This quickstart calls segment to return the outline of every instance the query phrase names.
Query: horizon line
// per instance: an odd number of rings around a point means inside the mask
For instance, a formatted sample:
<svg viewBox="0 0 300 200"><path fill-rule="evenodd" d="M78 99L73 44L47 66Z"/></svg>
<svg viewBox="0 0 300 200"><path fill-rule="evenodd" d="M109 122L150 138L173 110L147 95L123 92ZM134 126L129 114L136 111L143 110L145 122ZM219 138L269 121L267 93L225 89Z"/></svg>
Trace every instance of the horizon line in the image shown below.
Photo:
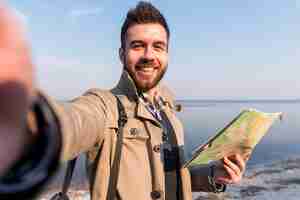
<svg viewBox="0 0 300 200"><path fill-rule="evenodd" d="M296 98L282 99L261 99L257 98L249 99L236 99L232 98L232 99L227 98L221 99L216 99L212 98L208 99L202 98L203 99L197 98L199 99L185 98L179 98L181 99L176 99L176 101L186 101L190 102L197 101L201 101L206 102L204 101L215 102L225 102L223 101L230 102L300 102L300 98Z"/></svg>

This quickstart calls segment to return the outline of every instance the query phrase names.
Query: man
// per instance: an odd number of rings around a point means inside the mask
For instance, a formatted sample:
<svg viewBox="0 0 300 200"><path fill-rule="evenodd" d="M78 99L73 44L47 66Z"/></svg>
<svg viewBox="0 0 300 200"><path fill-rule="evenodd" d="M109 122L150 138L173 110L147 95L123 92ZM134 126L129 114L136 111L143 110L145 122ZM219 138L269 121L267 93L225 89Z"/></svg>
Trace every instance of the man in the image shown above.
<svg viewBox="0 0 300 200"><path fill-rule="evenodd" d="M192 199L191 191L204 191L217 192L224 191L225 185L239 182L245 169L245 161L238 154L227 157L210 166L200 166L190 169L182 167L184 138L182 125L175 116L173 96L166 87L160 83L168 67L168 52L170 33L167 22L163 16L151 3L139 2L135 8L129 11L121 30L121 46L119 50L119 57L124 69L120 80L116 87L109 91L97 89L92 89L69 103L63 105L39 92L34 92L31 75L26 77L22 72L31 71L25 68L30 64L28 51L24 42L20 38L20 34L4 34L6 30L10 30L19 27L14 21L7 20L6 16L1 16L4 23L1 30L5 36L0 35L1 40L10 37L7 43L5 52L9 52L11 44L16 43L25 51L21 54L23 60L7 57L5 63L1 62L1 70L14 60L11 69L17 69L12 72L13 76L6 72L2 75L0 91L7 106L0 105L2 109L13 115L7 124L9 128L5 130L4 122L1 126L1 137L10 136L15 154L10 160L4 155L0 155L3 162L2 173L19 158L17 169L32 158L36 161L34 167L45 160L51 160L48 165L54 165L58 153L63 161L69 160L77 156L81 153L87 153L91 192L92 200L117 199L127 200L132 199L165 199L169 200ZM112 170L116 147L118 124L118 115L117 102L114 95L119 97L125 109L128 119L123 131L122 151L117 186L117 195L111 198L109 182L113 175ZM25 111L34 96L39 97L39 102L29 115L31 120L27 124L33 134L26 136L24 129L24 121ZM47 159L39 152L50 152L46 149L58 149L62 148L61 152L54 150ZM54 131L57 138L63 137L61 146L58 138L54 144L47 134L52 135ZM43 128L50 124L54 125L53 132ZM36 149L28 153L21 149L24 147ZM4 110L16 105L21 105L14 110ZM14 83L8 91L6 83ZM2 115L1 122L7 119ZM22 91L15 94L10 91ZM19 159L25 155L27 159ZM17 102L11 102L14 98Z"/></svg>

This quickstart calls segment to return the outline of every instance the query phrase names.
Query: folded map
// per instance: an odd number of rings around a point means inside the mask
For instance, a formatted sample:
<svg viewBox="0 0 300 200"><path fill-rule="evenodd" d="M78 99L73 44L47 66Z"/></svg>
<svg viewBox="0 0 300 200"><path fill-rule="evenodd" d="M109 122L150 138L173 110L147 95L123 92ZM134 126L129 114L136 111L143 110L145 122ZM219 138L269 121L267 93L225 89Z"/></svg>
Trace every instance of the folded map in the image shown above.
<svg viewBox="0 0 300 200"><path fill-rule="evenodd" d="M228 156L235 154L241 154L246 161L250 157L251 153L255 147L267 132L276 119L282 119L282 113L266 113L258 111L254 109L245 109L224 128L211 138L204 144L198 147L194 152L191 159L185 163L185 167L190 167L196 165L205 164L222 159L223 157Z"/></svg>

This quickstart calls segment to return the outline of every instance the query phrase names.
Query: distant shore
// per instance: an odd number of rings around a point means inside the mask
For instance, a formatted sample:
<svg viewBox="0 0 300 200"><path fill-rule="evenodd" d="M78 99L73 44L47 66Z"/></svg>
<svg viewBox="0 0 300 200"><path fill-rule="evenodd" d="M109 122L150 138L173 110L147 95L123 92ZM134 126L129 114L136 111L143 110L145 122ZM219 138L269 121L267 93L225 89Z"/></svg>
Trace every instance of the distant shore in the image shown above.
<svg viewBox="0 0 300 200"><path fill-rule="evenodd" d="M179 99L175 101L177 104L182 105L185 107L206 107L215 105L220 104L300 104L300 99Z"/></svg>

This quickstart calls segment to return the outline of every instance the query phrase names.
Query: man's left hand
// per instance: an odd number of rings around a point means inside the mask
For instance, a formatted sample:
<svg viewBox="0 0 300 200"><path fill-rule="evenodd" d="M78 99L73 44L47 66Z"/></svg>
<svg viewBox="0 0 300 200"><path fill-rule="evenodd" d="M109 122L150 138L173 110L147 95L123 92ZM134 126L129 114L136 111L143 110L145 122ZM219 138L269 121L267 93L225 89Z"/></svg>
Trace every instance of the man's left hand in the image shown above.
<svg viewBox="0 0 300 200"><path fill-rule="evenodd" d="M236 154L231 156L225 157L218 162L215 166L214 180L216 183L227 184L235 184L240 182L241 180L246 167L246 162L240 154Z"/></svg>

